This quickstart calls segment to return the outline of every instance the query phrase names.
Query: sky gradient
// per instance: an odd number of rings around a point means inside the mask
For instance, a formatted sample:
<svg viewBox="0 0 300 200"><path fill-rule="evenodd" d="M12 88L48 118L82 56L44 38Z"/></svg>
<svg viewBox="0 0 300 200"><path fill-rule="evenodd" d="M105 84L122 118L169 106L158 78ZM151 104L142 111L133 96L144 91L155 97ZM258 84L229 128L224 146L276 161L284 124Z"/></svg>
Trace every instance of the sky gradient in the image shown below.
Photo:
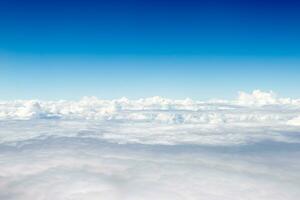
<svg viewBox="0 0 300 200"><path fill-rule="evenodd" d="M196 99L217 98L231 98L240 90L250 91L255 89L273 90L283 96L300 97L298 86L300 82L300 3L295 1L169 1L80 1L24 1L13 0L0 2L0 99L77 99L83 96L96 96L102 98L118 98L124 96L135 98L158 95L173 98L191 97Z"/></svg>

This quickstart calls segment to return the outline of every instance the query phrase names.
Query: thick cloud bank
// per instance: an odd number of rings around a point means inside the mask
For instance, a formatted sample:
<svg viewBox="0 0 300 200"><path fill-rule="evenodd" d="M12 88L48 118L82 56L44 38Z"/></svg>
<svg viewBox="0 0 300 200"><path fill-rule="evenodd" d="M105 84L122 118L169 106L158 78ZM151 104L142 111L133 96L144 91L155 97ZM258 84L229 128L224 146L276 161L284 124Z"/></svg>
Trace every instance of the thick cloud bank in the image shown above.
<svg viewBox="0 0 300 200"><path fill-rule="evenodd" d="M288 124L299 125L295 120L300 115L300 99L278 98L273 92L268 93L255 90L251 94L240 92L238 98L232 101L225 100L195 101L190 99L178 100L173 100L160 97L154 97L136 100L129 100L125 97L117 100L102 100L95 97L85 97L78 101L45 101L31 100L0 102L0 120L17 119L23 120L34 119L48 119L52 118L61 119L86 119L90 120L115 121L125 120L132 122L150 122L173 123L195 124L208 123L212 124L221 123L251 123L255 122L260 123L267 123L278 120L283 120L281 124L290 120L295 121Z"/></svg>
<svg viewBox="0 0 300 200"><path fill-rule="evenodd" d="M94 97L86 97L79 101L13 101L0 103L0 122L4 128L4 132L0 130L1 141L16 141L20 138L25 139L46 135L59 136L77 136L79 132L81 137L91 137L119 143L164 144L194 144L223 145L242 144L267 140L280 141L295 143L300 142L294 135L300 129L300 100L285 98L277 98L275 94L263 92L256 90L250 94L241 92L236 100L229 101L221 100L202 102L189 99L181 100L174 100L157 97L135 100L130 100L123 98L116 100L101 100ZM32 129L23 127L31 123ZM11 126L19 130L9 130ZM56 130L47 131L57 126ZM291 134L281 134L288 132Z"/></svg>
<svg viewBox="0 0 300 200"><path fill-rule="evenodd" d="M215 100L203 102L189 99L181 100L174 100L157 97L135 100L123 98L116 100L101 100L94 97L86 97L79 101L20 101L0 102L0 200L108 200L163 199L161 200L178 199L233 200L238 199L295 200L300 198L300 100L278 97L273 93L256 90L251 93L241 92L236 100Z"/></svg>

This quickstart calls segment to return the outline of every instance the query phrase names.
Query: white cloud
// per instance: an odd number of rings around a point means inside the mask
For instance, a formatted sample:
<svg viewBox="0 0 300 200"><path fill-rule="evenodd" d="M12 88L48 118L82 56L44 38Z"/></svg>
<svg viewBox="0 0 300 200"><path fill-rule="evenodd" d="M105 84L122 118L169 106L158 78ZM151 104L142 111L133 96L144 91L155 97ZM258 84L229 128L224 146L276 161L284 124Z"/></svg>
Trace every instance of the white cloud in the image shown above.
<svg viewBox="0 0 300 200"><path fill-rule="evenodd" d="M174 100L158 97L135 100L124 98L113 100L102 100L95 97L85 97L78 101L40 101L36 100L0 102L0 199L11 200L86 200L103 199L107 200L162 199L185 199L190 200L202 198L209 200L261 199L268 200L295 200L299 198L300 176L300 130L299 132L300 100L278 97L272 92L268 93L257 90L249 94L241 92L238 98L234 100L195 101L190 99Z"/></svg>
<svg viewBox="0 0 300 200"><path fill-rule="evenodd" d="M300 100L296 99L282 98L277 98L273 92L267 93L256 90L251 93L240 92L238 99L233 101L219 100L203 102L199 101L194 101L190 99L178 100L174 100L158 97L154 97L136 100L130 100L124 98L113 100L102 100L95 97L85 97L78 101L20 101L0 102L0 115L1 119L25 119L55 117L66 119L90 119L107 120L124 118L128 119L136 114L142 116L148 120L162 119L167 122L166 117L172 118L181 116L185 118L181 122L188 123L192 122L189 119L193 118L193 122L197 123L196 117L211 119L212 115L214 123L217 117L222 115L226 118L218 121L222 122L227 121L226 114L241 113L241 115L254 111L263 117L263 113L269 112L273 105L274 114L280 114L280 110L288 111L292 112L300 108ZM264 109L263 106L270 106ZM262 112L258 113L257 109ZM166 114L167 112L171 115ZM174 122L179 122L175 120Z"/></svg>
<svg viewBox="0 0 300 200"><path fill-rule="evenodd" d="M82 200L105 199L115 200L122 199L196 199L200 197L210 200L219 200L224 199L237 200L242 197L246 199L266 199L275 200L279 199L296 200L300 194L298 188L300 182L299 175L300 165L297 152L293 151L278 152L276 157L263 150L254 154L250 151L239 151L233 150L230 154L225 151L215 152L209 149L198 149L194 147L177 148L173 149L169 147L159 146L152 149L146 146L116 145L105 143L98 143L94 140L79 140L75 138L50 138L43 140L33 141L20 148L1 151L0 168L0 199L27 200L35 199L46 200L56 199L61 200L78 199Z"/></svg>
<svg viewBox="0 0 300 200"><path fill-rule="evenodd" d="M299 126L300 126L300 116L293 118L287 122L288 125Z"/></svg>
<svg viewBox="0 0 300 200"><path fill-rule="evenodd" d="M282 132L291 131L298 132L297 126L299 125L300 107L300 100L277 98L275 94L263 92L257 90L249 94L241 92L237 100L229 101L222 100L202 102L189 99L181 100L174 100L156 97L134 100L123 98L115 100L102 100L95 97L85 97L79 101L13 101L0 103L0 121L9 126L0 130L0 142L9 141L13 142L20 139L42 136L46 133L52 135L75 135L82 129L83 125L88 129L92 126L95 133L92 137L100 138L115 142L128 143L159 144L197 144L220 145L245 144L249 142L267 140L293 142L300 142L289 135L280 136ZM21 129L8 134L10 126L17 126ZM49 124L59 132L53 131L47 133ZM29 120L29 123L14 122L14 120ZM38 129L31 130L29 126L38 126ZM72 129L78 125L80 129ZM98 130L102 130L100 135Z"/></svg>
<svg viewBox="0 0 300 200"><path fill-rule="evenodd" d="M268 92L263 92L259 90L255 90L250 94L244 92L240 92L239 95L238 99L238 103L242 105L254 105L258 106L272 104L276 104L278 103L278 99L277 99L275 94L272 91Z"/></svg>

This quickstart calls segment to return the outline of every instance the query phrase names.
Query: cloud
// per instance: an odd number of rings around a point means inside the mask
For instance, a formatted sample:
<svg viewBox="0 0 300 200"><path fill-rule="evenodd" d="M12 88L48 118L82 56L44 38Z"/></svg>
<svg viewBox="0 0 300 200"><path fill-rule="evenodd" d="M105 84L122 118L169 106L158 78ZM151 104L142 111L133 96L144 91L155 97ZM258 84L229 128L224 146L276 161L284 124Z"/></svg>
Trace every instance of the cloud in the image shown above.
<svg viewBox="0 0 300 200"><path fill-rule="evenodd" d="M264 92L259 90L255 90L251 93L239 92L239 96L237 102L237 104L243 105L254 106L261 106L272 105L298 106L300 105L300 100L298 99L282 98L278 98L276 94L272 91L268 92Z"/></svg>
<svg viewBox="0 0 300 200"><path fill-rule="evenodd" d="M300 126L300 116L293 118L287 122L288 125L299 126Z"/></svg>
<svg viewBox="0 0 300 200"><path fill-rule="evenodd" d="M196 199L200 197L210 200L237 199L241 198L275 200L279 199L294 200L299 197L299 162L297 150L277 152L277 156L271 155L267 152L268 147L254 154L250 151L237 151L238 148L229 153L223 150L217 152L211 149L200 149L190 146L184 148L163 146L157 146L150 148L146 145L139 146L112 144L90 139L62 138L51 138L29 142L21 148L14 148L1 152L0 169L0 199L23 200L39 199L44 200L56 199L61 200L78 199L82 200L105 199L129 199Z"/></svg>
<svg viewBox="0 0 300 200"><path fill-rule="evenodd" d="M130 100L124 98L113 100L102 100L95 97L85 97L78 101L36 101L38 100L0 102L0 119L22 119L45 118L52 118L54 117L66 119L86 119L109 120L119 119L134 120L148 120L177 123L180 121L184 123L200 122L224 122L230 120L226 114L240 113L245 114L247 110L252 111L256 110L269 112L271 108L276 109L273 113L279 114L280 109L292 112L300 108L300 100L296 99L282 98L277 98L273 92L267 93L256 90L251 93L240 92L237 100L229 101L224 100L206 101L194 101L190 99L179 100L175 100L158 97L154 97L135 100ZM226 117L223 119L216 119L219 117ZM264 106L270 106L265 109ZM179 117L183 119L178 121ZM261 111L261 116L264 117Z"/></svg>
<svg viewBox="0 0 300 200"><path fill-rule="evenodd" d="M278 103L278 99L277 99L275 94L272 91L268 92L263 92L259 90L255 90L250 94L244 92L240 92L239 95L238 99L238 103L242 105L254 105L259 106L272 104L276 104Z"/></svg>
<svg viewBox="0 0 300 200"><path fill-rule="evenodd" d="M296 99L282 98L277 98L273 92L267 93L256 90L249 94L241 92L236 100L218 100L202 102L189 99L179 100L174 100L156 97L134 100L123 98L115 100L102 100L95 97L85 97L78 101L39 101L35 100L3 102L0 103L0 118L4 127L0 133L0 142L14 142L25 138L42 137L46 135L69 135L73 136L86 129L92 133L89 137L100 138L119 143L166 144L196 144L219 145L246 144L256 141L270 140L297 143L300 139L282 133L287 131L292 132L299 132L300 101ZM49 132L49 125L53 130ZM37 128L31 131L32 126ZM9 129L15 127L13 131ZM15 120L23 120L23 122Z"/></svg>
<svg viewBox="0 0 300 200"><path fill-rule="evenodd" d="M95 97L85 97L78 101L51 101L25 100L0 102L0 199L11 200L94 200L98 199L112 200L185 199L190 200L202 198L209 200L261 199L268 200L295 200L299 198L300 176L300 133L299 129L300 101L296 99L280 98L272 92L264 92L257 90L250 93L241 92L236 100L225 100L196 101L191 99L177 100L155 97L133 100L125 98L113 100L102 100Z"/></svg>

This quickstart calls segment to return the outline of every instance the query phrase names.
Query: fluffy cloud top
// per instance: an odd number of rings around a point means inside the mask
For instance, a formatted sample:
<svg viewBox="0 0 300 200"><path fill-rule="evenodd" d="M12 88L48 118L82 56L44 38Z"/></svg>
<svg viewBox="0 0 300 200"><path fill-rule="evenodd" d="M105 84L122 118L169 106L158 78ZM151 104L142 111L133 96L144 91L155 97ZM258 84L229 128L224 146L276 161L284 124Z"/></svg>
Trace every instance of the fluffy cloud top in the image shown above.
<svg viewBox="0 0 300 200"><path fill-rule="evenodd" d="M263 92L256 90L251 93L240 92L238 98L232 101L222 100L206 101L208 102L190 100L192 99L176 100L168 99L156 96L156 97L147 98L135 100L129 100L125 98L114 100L102 100L95 97L85 97L78 101L45 101L31 100L0 102L0 119L4 120L9 119L22 119L51 118L74 119L116 120L149 121L157 121L171 123L211 123L259 121L281 120L287 121L299 114L300 104L300 99L281 98L277 98L273 92Z"/></svg>
<svg viewBox="0 0 300 200"><path fill-rule="evenodd" d="M123 98L116 100L103 100L93 97L85 97L78 101L22 101L0 102L0 121L4 127L0 133L0 141L16 141L20 138L31 138L45 135L50 126L56 129L46 134L73 136L86 129L90 134L81 134L85 136L104 139L111 142L124 143L163 144L194 144L227 145L248 143L266 140L292 142L299 142L299 138L293 138L293 135L281 134L287 132L298 132L300 124L299 120L300 112L300 99L279 98L272 92L268 93L255 90L251 94L240 92L237 100L218 100L203 102L189 99L179 100L174 100L156 97L134 100ZM14 128L17 123L20 130L15 130L8 134L10 126ZM39 126L32 132L30 126ZM25 132L30 129L30 133Z"/></svg>

